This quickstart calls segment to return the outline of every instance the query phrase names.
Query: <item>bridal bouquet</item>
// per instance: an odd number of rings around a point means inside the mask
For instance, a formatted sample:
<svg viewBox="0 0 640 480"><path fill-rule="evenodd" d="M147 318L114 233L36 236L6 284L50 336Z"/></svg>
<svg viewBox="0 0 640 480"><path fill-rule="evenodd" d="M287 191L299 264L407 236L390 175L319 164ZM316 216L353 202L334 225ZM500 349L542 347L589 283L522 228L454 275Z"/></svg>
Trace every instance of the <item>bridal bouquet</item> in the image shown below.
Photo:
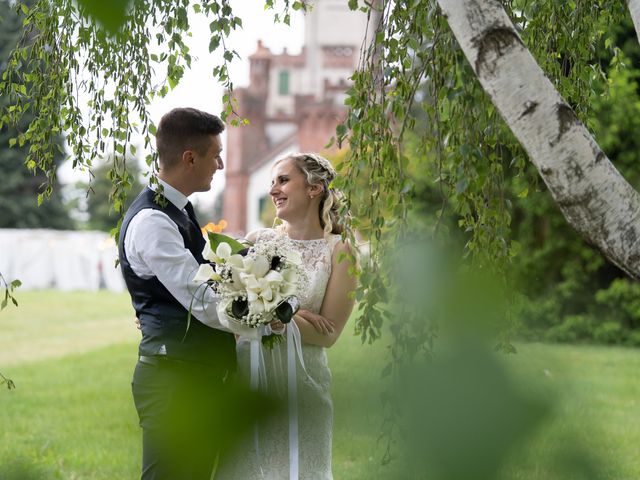
<svg viewBox="0 0 640 480"><path fill-rule="evenodd" d="M276 320L286 323L290 322L299 305L296 295L303 275L300 256L286 235L247 246L223 234L207 231L203 257L213 263L201 265L193 280L199 283L206 283L221 297L217 309L221 320L231 321L250 328L256 328Z"/></svg>

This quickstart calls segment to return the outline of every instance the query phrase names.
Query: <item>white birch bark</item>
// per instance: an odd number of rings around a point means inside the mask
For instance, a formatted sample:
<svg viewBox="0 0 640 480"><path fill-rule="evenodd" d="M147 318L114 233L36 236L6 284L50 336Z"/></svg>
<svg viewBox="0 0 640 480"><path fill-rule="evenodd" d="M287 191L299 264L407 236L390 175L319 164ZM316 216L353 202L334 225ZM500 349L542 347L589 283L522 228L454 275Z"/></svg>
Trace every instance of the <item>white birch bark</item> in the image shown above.
<svg viewBox="0 0 640 480"><path fill-rule="evenodd" d="M482 85L511 129L525 149L569 223L590 243L599 248L608 259L633 277L640 278L640 196L618 172L568 105L556 90L522 42L508 16L498 0L437 0L453 32ZM640 0L630 0L630 7Z"/></svg>
<svg viewBox="0 0 640 480"><path fill-rule="evenodd" d="M640 42L640 0L628 0L628 8L630 12L637 35Z"/></svg>

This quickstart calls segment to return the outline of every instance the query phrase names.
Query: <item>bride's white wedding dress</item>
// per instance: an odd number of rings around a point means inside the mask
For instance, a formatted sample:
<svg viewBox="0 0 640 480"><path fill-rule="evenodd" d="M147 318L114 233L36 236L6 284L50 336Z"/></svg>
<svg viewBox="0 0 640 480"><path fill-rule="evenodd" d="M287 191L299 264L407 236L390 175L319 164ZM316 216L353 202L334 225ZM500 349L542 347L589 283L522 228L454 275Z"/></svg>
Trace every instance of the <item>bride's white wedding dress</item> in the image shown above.
<svg viewBox="0 0 640 480"><path fill-rule="evenodd" d="M318 480L332 479L331 460L333 406L330 394L331 374L328 366L326 352L323 347L302 343L302 352L306 374L298 363L297 376L298 398L299 478ZM253 433L240 447L234 457L221 463L216 479L264 479L283 480L289 478L289 419L286 411L259 427L259 456L255 453ZM301 255L303 268L307 276L307 283L297 295L302 308L319 314L331 270L331 261L333 249L339 239L340 235L331 235L328 239L292 240L294 246ZM272 349L264 348L268 392L286 401L287 395L287 347L286 340L278 344ZM239 373L248 380L250 369L250 341L240 340L237 347ZM258 231L256 242L283 234L272 229L263 229Z"/></svg>

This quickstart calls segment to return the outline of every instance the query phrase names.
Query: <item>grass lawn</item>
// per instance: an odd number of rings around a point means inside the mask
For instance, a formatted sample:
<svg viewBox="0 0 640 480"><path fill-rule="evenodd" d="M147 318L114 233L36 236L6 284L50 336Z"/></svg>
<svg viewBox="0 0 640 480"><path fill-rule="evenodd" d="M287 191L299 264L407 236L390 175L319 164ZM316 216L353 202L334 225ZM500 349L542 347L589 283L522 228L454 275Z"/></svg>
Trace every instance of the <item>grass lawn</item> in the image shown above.
<svg viewBox="0 0 640 480"><path fill-rule="evenodd" d="M9 307L0 313L0 371L15 381L17 390L0 390L0 480L60 479L132 479L138 477L140 457L139 431L129 387L132 369L135 362L138 333L133 324L133 316L127 294L91 293L19 292L20 308ZM640 457L636 454L640 441L640 383L636 380L640 365L640 350L583 346L557 346L529 344L518 346L519 353L503 360L525 388L534 388L529 380L536 380L535 393L556 398L554 414L532 440L525 454L514 455L505 470L507 479L550 479L536 461L570 441L598 452L604 479L640 479ZM393 466L380 466L382 448L377 443L381 421L379 394L382 387L379 373L385 363L386 351L383 343L361 346L358 338L350 335L350 327L329 354L333 373L335 414L334 453L334 475L336 479L399 478Z"/></svg>

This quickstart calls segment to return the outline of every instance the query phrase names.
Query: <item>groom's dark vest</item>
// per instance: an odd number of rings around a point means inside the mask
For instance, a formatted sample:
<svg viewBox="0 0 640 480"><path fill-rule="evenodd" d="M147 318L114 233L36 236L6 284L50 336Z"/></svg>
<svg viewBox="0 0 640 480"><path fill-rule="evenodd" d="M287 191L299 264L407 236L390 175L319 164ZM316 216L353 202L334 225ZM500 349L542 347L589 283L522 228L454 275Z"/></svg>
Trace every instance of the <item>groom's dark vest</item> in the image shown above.
<svg viewBox="0 0 640 480"><path fill-rule="evenodd" d="M162 211L176 224L187 248L199 263L204 263L202 252L204 241L203 236L187 215L167 200L164 207L154 201L155 192L146 187L134 201L126 213L121 228L118 247L120 263L124 279L132 299L133 306L140 321L142 336L138 354L147 356L164 355L170 358L219 366L224 370L235 368L235 340L232 334L210 328L201 323L192 315L188 326L188 310L181 305L155 276L146 280L136 275L128 262L124 246L124 241L130 221L140 210L149 208Z"/></svg>

